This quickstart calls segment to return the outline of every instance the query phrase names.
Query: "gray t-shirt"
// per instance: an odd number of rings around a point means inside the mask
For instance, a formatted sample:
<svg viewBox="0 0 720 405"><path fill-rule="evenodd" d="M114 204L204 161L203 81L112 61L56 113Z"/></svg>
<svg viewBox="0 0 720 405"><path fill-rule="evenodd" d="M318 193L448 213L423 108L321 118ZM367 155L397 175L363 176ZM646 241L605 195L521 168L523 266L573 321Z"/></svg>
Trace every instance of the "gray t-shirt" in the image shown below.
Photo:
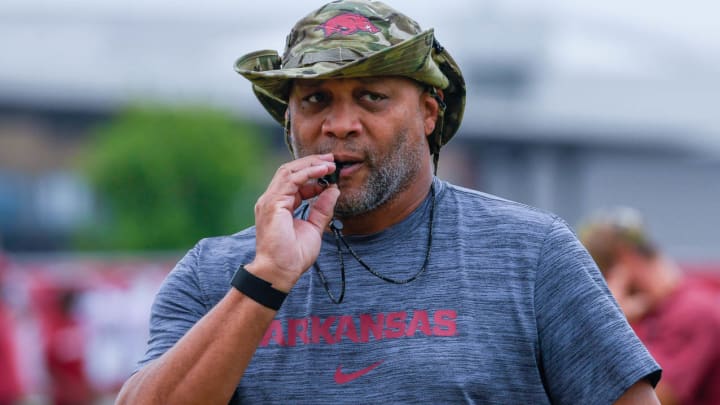
<svg viewBox="0 0 720 405"><path fill-rule="evenodd" d="M436 202L431 254L427 270L413 282L400 285L385 282L366 271L343 249L348 289L341 305L332 304L313 267L294 286L257 350L233 398L233 403L367 403L610 404L639 379L646 378L654 385L660 377L660 369L628 325L591 258L562 220L540 210L434 179ZM163 354L225 295L235 269L254 258L254 227L234 235L203 240L182 259L164 282L153 306L148 351L140 366ZM377 234L346 238L353 249L372 268L387 277L406 280L421 268L427 247L431 201L429 197L407 219ZM317 262L336 298L340 291L340 267L335 239L327 233Z"/></svg>

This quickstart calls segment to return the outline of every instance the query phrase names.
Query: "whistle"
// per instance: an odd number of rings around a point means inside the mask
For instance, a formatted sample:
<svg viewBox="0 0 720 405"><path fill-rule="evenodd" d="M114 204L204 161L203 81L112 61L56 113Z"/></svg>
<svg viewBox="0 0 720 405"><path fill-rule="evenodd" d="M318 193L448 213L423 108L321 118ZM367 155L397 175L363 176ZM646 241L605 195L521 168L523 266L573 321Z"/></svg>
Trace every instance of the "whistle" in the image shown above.
<svg viewBox="0 0 720 405"><path fill-rule="evenodd" d="M326 175L318 179L319 184L325 187L329 186L331 184L337 184L339 180L340 174L343 164L336 161L336 170L332 173Z"/></svg>

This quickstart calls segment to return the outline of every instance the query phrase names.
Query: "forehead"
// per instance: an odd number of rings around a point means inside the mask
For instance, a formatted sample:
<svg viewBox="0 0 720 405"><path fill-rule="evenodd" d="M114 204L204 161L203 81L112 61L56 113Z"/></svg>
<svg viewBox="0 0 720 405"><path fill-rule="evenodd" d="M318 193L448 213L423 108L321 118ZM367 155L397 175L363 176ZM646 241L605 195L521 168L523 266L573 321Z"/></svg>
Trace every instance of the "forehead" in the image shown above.
<svg viewBox="0 0 720 405"><path fill-rule="evenodd" d="M346 87L350 88L366 86L396 88L409 88L407 87L421 88L420 84L414 80L398 76L373 76L371 77L348 78L328 79L295 79L292 83L291 88L300 90L326 88L341 88Z"/></svg>

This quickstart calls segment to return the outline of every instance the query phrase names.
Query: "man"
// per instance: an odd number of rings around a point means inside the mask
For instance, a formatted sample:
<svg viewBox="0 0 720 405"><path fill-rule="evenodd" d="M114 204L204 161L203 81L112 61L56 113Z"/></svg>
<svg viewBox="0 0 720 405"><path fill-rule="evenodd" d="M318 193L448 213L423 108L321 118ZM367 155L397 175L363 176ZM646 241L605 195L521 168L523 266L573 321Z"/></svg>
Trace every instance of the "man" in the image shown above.
<svg viewBox="0 0 720 405"><path fill-rule="evenodd" d="M456 63L435 39L432 30L422 32L416 22L380 2L341 1L330 3L299 21L288 37L282 62L274 52L262 51L241 57L235 68L250 81L262 105L286 128L286 138L297 159L280 167L255 206L256 226L232 236L201 241L177 266L162 287L154 304L149 348L138 372L126 383L118 403L458 403L657 403L652 387L659 378L659 369L627 324L589 256L560 219L522 205L448 184L432 176L433 159L456 131L462 118L465 97L464 80Z"/></svg>
<svg viewBox="0 0 720 405"><path fill-rule="evenodd" d="M659 251L647 236L640 213L630 208L618 208L592 216L581 228L580 238L597 263L611 290L637 334L664 369L663 379L657 388L657 394L662 404L720 404L720 348L717 344L720 339L720 297L715 287L700 278L684 275L675 263Z"/></svg>

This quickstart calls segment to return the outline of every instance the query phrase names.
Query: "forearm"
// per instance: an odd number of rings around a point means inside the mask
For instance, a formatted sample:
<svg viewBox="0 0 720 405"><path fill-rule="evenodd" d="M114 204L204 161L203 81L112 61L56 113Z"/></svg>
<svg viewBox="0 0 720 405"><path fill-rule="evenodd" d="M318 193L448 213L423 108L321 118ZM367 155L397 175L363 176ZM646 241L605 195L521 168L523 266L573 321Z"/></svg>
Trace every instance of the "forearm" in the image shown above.
<svg viewBox="0 0 720 405"><path fill-rule="evenodd" d="M179 340L172 349L131 377L124 386L117 400L117 404L227 404L277 311L265 307L232 288L220 302ZM256 223L256 253L254 261L245 266L247 271L271 284L277 290L287 292L316 259L319 253L323 230L328 226L340 191L336 186L323 188L315 180L335 170L333 154L307 156L288 163L279 168L265 193L258 200L255 207ZM301 201L313 199L312 208L306 220L299 220L292 216Z"/></svg>
<svg viewBox="0 0 720 405"><path fill-rule="evenodd" d="M230 289L227 295L180 340L176 344L173 348L131 377L124 385L115 404L227 404L276 312L259 304L243 295L234 289Z"/></svg>

